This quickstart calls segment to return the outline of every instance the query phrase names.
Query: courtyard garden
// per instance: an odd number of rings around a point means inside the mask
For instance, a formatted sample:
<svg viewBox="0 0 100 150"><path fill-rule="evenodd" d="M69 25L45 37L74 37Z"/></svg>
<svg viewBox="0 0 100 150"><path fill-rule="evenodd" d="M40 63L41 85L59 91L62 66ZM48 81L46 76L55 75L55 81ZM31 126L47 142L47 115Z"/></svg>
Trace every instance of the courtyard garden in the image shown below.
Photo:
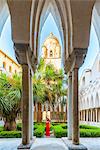
<svg viewBox="0 0 100 150"><path fill-rule="evenodd" d="M16 75L16 74L11 77L9 75L9 77L5 74L0 74L0 113L3 118L4 122L4 126L0 126L0 138L21 138L22 134L22 124L16 122L17 118L17 114L21 113L21 101L22 93L21 74L20 76ZM59 102L61 105L61 109L66 103L67 99L62 99L61 101L61 97L63 97L67 94L67 90L64 85L67 81L64 76L64 74L62 70L61 69L58 73L54 68L54 66L50 65L45 66L44 61L42 58L36 72L33 78L33 100L34 102L38 102L38 104L42 104L47 101L50 102L53 111L56 103ZM63 137L67 137L67 123L60 123L60 119L59 122L52 122L52 120L51 119L50 128L50 136L53 137L59 138ZM100 137L100 128L87 125L80 125L80 137ZM38 116L37 122L33 123L34 128L33 129L33 135L40 138L45 136L46 127L46 123L42 122L42 118L40 117L41 111Z"/></svg>

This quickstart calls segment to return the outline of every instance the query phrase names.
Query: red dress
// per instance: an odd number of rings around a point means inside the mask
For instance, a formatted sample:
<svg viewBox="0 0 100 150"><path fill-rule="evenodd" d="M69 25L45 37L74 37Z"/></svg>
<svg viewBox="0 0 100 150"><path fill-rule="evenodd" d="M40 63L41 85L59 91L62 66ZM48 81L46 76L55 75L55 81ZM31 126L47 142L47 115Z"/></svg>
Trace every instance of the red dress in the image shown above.
<svg viewBox="0 0 100 150"><path fill-rule="evenodd" d="M46 136L50 136L50 121L46 121Z"/></svg>

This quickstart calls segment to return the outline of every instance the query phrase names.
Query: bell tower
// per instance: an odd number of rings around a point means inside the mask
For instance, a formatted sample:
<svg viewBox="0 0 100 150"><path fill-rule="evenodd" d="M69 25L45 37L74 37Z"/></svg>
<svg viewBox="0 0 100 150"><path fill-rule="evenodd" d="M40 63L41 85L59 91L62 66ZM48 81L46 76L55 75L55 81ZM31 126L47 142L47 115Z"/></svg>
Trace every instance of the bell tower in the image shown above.
<svg viewBox="0 0 100 150"><path fill-rule="evenodd" d="M43 44L42 49L42 56L44 59L47 65L48 64L50 63L54 65L57 70L59 70L61 67L61 48L58 38L57 40L57 36L56 38L53 33L50 33L50 34L46 39Z"/></svg>

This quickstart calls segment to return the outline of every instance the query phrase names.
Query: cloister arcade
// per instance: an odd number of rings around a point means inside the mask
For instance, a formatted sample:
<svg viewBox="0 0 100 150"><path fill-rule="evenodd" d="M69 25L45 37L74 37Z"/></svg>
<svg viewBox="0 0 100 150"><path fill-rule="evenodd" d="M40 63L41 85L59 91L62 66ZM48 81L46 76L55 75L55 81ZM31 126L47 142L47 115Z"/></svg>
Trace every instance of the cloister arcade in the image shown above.
<svg viewBox="0 0 100 150"><path fill-rule="evenodd" d="M100 73L99 69L100 53L98 53L96 57L93 65L91 69L88 69L84 70L80 79L80 84L79 95L79 99L80 107L79 105L80 111L80 120L86 123L94 125L98 125L99 127L100 121L100 80L99 73Z"/></svg>
<svg viewBox="0 0 100 150"><path fill-rule="evenodd" d="M4 25L9 14L11 18L12 34L12 38L14 45L16 57L18 61L22 67L22 102L23 100L22 107L22 122L23 126L22 131L22 144L18 147L22 149L24 144L24 149L29 149L31 146L31 142L33 135L32 133L33 129L32 125L33 121L32 92L32 76L34 73L39 60L39 53L38 49L39 45L39 40L43 24L47 18L49 13L51 13L56 23L61 37L63 48L62 55L62 59L63 65L68 76L68 116L68 139L72 139L73 144L79 145L79 114L78 91L78 71L80 67L84 61L88 47L89 43L90 30L91 24L91 20L92 18L97 35L99 41L100 43L100 26L98 26L100 19L100 2L93 0L80 0L82 1L76 0L23 0L18 1L16 0L0 0L0 35ZM92 16L93 13L93 18Z"/></svg>

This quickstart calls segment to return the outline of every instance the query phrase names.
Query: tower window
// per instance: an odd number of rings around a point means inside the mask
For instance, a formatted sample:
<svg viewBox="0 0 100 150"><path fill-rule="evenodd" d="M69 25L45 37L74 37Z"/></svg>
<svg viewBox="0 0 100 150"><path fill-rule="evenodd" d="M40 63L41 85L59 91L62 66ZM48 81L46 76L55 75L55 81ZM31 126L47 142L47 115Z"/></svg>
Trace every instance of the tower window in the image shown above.
<svg viewBox="0 0 100 150"><path fill-rule="evenodd" d="M11 74L12 70L11 66L9 66L9 67L9 71Z"/></svg>
<svg viewBox="0 0 100 150"><path fill-rule="evenodd" d="M17 73L16 69L15 71L15 75Z"/></svg>
<svg viewBox="0 0 100 150"><path fill-rule="evenodd" d="M6 64L7 63L3 62L3 68L6 69Z"/></svg>
<svg viewBox="0 0 100 150"><path fill-rule="evenodd" d="M50 57L53 57L53 52L54 51L50 50Z"/></svg>
<svg viewBox="0 0 100 150"><path fill-rule="evenodd" d="M82 82L83 86L85 86L85 78L84 76Z"/></svg>

